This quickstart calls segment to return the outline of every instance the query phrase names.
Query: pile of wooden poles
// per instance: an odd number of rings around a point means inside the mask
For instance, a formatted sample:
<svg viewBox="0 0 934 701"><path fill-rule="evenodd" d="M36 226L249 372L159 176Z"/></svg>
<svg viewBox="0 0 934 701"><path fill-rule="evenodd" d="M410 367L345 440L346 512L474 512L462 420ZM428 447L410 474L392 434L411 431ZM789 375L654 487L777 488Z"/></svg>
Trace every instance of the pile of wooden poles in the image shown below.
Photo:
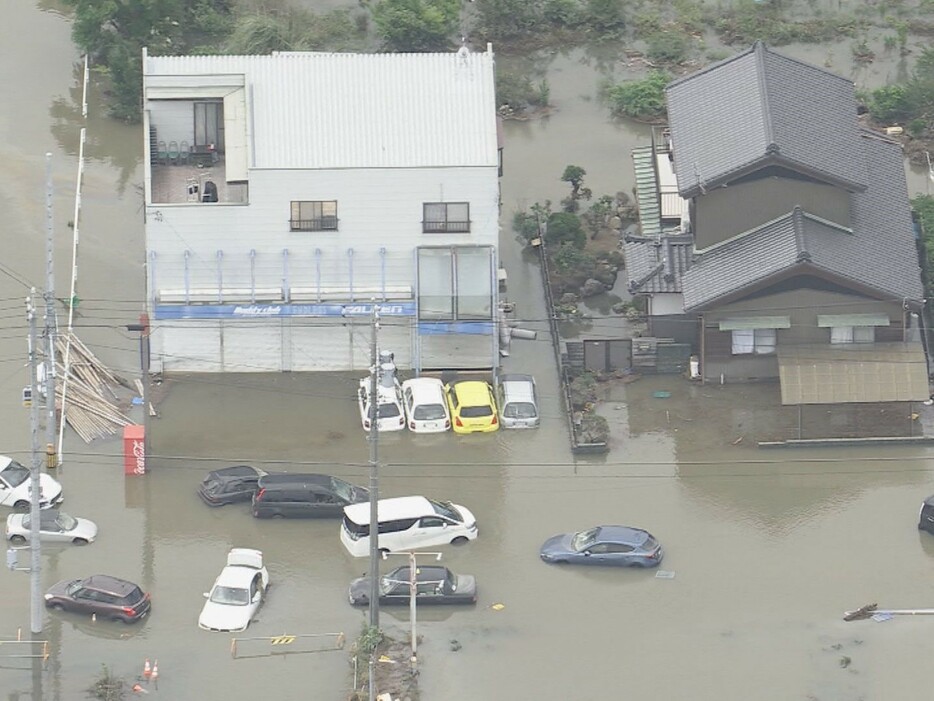
<svg viewBox="0 0 934 701"><path fill-rule="evenodd" d="M118 409L119 400L113 388L118 385L125 386L125 382L112 373L74 334L61 333L56 339L56 367L57 371L56 394L57 409L62 412L64 388L64 419L86 443L117 433L120 428L133 422ZM67 390L65 384L66 369L64 363L69 342L67 377Z"/></svg>

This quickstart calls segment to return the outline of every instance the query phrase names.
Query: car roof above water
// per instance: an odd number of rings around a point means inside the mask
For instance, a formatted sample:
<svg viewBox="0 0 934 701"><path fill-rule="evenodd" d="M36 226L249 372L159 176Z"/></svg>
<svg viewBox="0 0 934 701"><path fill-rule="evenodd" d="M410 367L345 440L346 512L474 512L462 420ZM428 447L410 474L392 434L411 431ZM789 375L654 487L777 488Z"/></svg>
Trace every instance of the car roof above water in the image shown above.
<svg viewBox="0 0 934 701"><path fill-rule="evenodd" d="M331 483L332 477L328 475L316 473L303 473L299 474L283 473L262 475L258 483L259 488L282 487L292 487L309 485L313 486L330 487Z"/></svg>
<svg viewBox="0 0 934 701"><path fill-rule="evenodd" d="M139 587L131 582L108 575L93 575L81 581L84 587L101 591L120 597L125 597Z"/></svg>
<svg viewBox="0 0 934 701"><path fill-rule="evenodd" d="M378 520L383 521L405 518L419 518L423 516L431 516L437 514L429 499L423 496L408 496L377 500L377 506ZM360 503L343 507L345 516L355 523L362 524L369 524L369 503Z"/></svg>

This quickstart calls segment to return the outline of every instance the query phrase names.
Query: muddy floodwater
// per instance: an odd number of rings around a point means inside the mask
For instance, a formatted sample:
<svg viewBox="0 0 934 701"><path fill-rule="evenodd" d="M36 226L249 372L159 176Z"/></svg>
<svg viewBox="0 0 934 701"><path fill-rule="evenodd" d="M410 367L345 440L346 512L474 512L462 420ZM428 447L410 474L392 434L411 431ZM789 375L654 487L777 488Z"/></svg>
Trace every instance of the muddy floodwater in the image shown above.
<svg viewBox="0 0 934 701"><path fill-rule="evenodd" d="M599 62L582 50L545 61L555 112L545 120L505 124L502 260L509 274L508 294L525 326L540 331L536 341L515 341L504 368L534 373L542 396L542 428L477 436L386 435L379 445L382 495L422 494L466 504L478 517L480 537L465 547L444 547L442 564L478 578L479 603L460 610L418 610L420 689L425 700L528 699L856 700L913 699L929 684L929 648L934 616L843 622L843 611L877 601L883 609L933 606L934 538L916 530L920 501L934 490L932 450L925 447L760 450L755 445L756 428L779 400L775 386L696 386L674 376L603 385L600 411L612 425L611 451L596 460L571 456L537 268L508 228L513 212L545 198L557 201L567 193L558 178L569 162L582 166L595 193L631 190L631 149L648 139L648 127L612 122L598 100ZM0 699L81 700L103 665L127 681L141 675L144 659L158 660L160 676L148 695L168 699L344 699L352 684L347 651L283 654L265 641L241 641L233 659L230 636L200 631L196 624L203 598L233 545L263 550L272 582L268 601L243 637L359 633L365 616L347 604L347 584L368 567L342 550L336 521L255 520L243 504L209 510L194 493L207 470L239 462L276 470L329 472L365 485L368 450L353 397L356 375L196 376L173 378L158 388L160 417L152 422L151 475L125 480L117 438L87 444L66 431L64 466L56 472L66 494L63 510L98 522L100 539L89 547L47 547L42 562L42 586L102 572L136 581L153 594L153 612L142 624L130 626L46 613L40 638L49 642L49 660L37 670L0 643ZM91 90L88 120L81 119L77 61L67 20L52 3L0 0L0 79L6 88L0 128L0 452L28 462L32 436L20 391L27 382L24 301L29 285L44 286L44 153L53 153L57 297L68 297L78 131L89 129L79 259L77 333L113 370L130 379L138 375L137 337L124 327L136 322L143 296L140 130L107 120L97 90ZM550 535L613 522L647 528L667 552L660 570L616 571L545 566L537 548ZM0 572L0 640L29 632L29 575ZM898 59L880 60L863 74L835 64L834 69L872 87L893 78ZM404 639L410 623L404 611L383 611L382 627ZM800 55L817 64L846 55L841 47L806 48ZM926 191L925 174L909 170L911 193ZM599 315L592 327L609 334L617 319ZM918 407L917 423L931 428L930 409Z"/></svg>

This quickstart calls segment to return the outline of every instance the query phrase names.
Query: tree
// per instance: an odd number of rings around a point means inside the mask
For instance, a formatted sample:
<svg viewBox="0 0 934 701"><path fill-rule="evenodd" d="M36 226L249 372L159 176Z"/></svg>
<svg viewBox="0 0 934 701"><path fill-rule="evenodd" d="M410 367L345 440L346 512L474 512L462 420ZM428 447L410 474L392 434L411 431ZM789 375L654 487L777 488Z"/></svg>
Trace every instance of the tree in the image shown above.
<svg viewBox="0 0 934 701"><path fill-rule="evenodd" d="M479 30L484 37L490 39L509 39L525 36L535 31L545 20L542 0L476 0L479 23Z"/></svg>
<svg viewBox="0 0 934 701"><path fill-rule="evenodd" d="M586 241L586 235L582 228L580 220L575 214L566 212L555 212L548 217L544 239L548 245L559 246L564 243L568 243L578 248L584 248Z"/></svg>
<svg viewBox="0 0 934 701"><path fill-rule="evenodd" d="M93 64L110 78L111 114L131 122L139 119L141 102L141 49L146 46L153 54L183 54L192 44L225 32L231 10L229 0L65 0L74 10L75 15L72 33L74 42L93 59Z"/></svg>
<svg viewBox="0 0 934 701"><path fill-rule="evenodd" d="M447 50L456 29L459 15L459 0L383 0L372 9L374 23L386 46L390 51L407 52L426 52Z"/></svg>
<svg viewBox="0 0 934 701"><path fill-rule="evenodd" d="M586 170L576 165L567 165L560 179L570 184L572 189L569 197L562 200L562 206L566 212L576 212L579 208L579 200L584 199L590 200L592 192L589 188L583 187L583 179L586 174Z"/></svg>

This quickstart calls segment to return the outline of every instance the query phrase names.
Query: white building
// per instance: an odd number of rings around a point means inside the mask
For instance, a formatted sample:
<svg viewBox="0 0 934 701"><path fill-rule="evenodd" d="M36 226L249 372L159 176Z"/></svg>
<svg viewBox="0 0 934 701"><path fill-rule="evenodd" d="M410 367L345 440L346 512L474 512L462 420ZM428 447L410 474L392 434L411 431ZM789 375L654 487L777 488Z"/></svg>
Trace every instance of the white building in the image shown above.
<svg viewBox="0 0 934 701"><path fill-rule="evenodd" d="M359 370L369 367L370 315L374 299L380 308L380 348L394 351L397 365L416 369L491 368L496 364L497 261L500 157L494 88L494 58L490 46L485 53L393 54L278 53L268 56L143 56L147 297L152 326L152 370L209 372Z"/></svg>

